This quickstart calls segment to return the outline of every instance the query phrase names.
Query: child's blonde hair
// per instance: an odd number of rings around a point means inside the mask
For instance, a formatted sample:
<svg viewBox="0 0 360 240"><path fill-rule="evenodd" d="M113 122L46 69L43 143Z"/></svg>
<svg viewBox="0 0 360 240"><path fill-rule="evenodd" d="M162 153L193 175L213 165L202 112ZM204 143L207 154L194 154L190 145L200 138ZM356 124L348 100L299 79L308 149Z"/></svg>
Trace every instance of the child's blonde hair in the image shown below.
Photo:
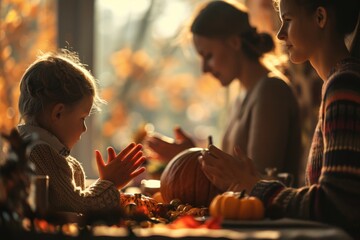
<svg viewBox="0 0 360 240"><path fill-rule="evenodd" d="M48 52L40 55L28 68L21 79L20 86L19 111L21 116L20 120L29 121L34 121L44 109L52 104L61 103L68 105L72 105L78 102L85 96L93 96L93 101L92 111L100 111L100 105L104 102L98 94L97 85L96 81L92 74L86 69L85 65L81 63L77 54L65 49L61 49L57 52Z"/></svg>

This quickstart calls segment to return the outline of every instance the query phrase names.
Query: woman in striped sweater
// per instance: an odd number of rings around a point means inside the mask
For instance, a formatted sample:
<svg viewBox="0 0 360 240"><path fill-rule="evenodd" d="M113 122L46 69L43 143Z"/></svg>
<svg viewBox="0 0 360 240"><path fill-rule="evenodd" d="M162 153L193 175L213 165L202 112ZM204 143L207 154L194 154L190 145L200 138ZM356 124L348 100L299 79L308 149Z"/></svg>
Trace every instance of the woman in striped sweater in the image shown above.
<svg viewBox="0 0 360 240"><path fill-rule="evenodd" d="M349 51L343 38L355 30L359 17L360 2L356 0L337 0L325 1L303 0L275 0L282 21L282 25L277 37L285 42L291 61L295 63L310 62L324 82L322 90L322 99L317 127L314 134L306 171L306 186L297 189L285 187L281 182L261 180L250 160L243 154L239 148L235 148L236 159L213 146L198 160L202 163L204 172L215 185L224 190L247 190L247 192L262 199L267 209L268 217L288 217L312 220L328 223L341 227L349 232L355 238L360 237L360 162L360 62L358 52L352 56L352 49L358 49L359 42L358 33L353 42L353 47Z"/></svg>

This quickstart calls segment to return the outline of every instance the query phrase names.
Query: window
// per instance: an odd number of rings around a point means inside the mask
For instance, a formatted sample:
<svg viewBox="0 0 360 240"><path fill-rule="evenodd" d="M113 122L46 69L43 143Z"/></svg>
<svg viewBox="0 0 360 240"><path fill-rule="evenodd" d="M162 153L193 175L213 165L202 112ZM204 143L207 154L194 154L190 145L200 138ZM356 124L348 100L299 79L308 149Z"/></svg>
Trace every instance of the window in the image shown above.
<svg viewBox="0 0 360 240"><path fill-rule="evenodd" d="M221 115L227 103L226 91L217 80L208 75L201 75L201 64L190 41L186 46L177 43L185 24L192 14L196 5L203 1L180 0L166 1L132 0L134 1L98 0L95 4L95 75L99 79L102 90L102 96L108 103L103 112L97 115L102 138L101 142L105 147L110 145L120 149L134 139L138 140L143 127L173 137L172 129L175 125L179 125L200 143L205 143L209 134L213 134L215 142L221 141Z"/></svg>

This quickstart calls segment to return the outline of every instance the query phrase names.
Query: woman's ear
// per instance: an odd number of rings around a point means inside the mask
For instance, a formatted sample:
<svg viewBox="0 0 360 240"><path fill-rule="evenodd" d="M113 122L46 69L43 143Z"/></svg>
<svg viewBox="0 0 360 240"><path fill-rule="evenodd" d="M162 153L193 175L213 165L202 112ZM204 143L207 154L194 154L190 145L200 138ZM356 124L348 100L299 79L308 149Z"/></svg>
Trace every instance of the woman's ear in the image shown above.
<svg viewBox="0 0 360 240"><path fill-rule="evenodd" d="M319 7L316 9L315 18L316 16L316 21L318 25L320 28L324 28L328 20L328 14L325 8L323 7Z"/></svg>
<svg viewBox="0 0 360 240"><path fill-rule="evenodd" d="M56 121L60 119L65 109L65 105L61 103L59 103L55 104L52 108L51 115L51 119L52 121Z"/></svg>

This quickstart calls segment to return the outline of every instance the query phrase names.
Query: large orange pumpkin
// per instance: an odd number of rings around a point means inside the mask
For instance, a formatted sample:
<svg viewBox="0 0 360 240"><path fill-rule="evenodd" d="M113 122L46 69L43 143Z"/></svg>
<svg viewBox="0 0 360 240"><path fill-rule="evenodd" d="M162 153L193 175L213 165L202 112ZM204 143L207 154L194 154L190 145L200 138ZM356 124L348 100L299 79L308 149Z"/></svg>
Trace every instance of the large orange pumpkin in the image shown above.
<svg viewBox="0 0 360 240"><path fill-rule="evenodd" d="M172 199L179 199L182 203L191 205L195 207L203 206L208 207L212 199L221 192L221 191L212 184L205 175L202 170L198 158L201 154L202 148L192 148L185 150L174 157L165 168L161 176L160 192L165 202L169 203Z"/></svg>

